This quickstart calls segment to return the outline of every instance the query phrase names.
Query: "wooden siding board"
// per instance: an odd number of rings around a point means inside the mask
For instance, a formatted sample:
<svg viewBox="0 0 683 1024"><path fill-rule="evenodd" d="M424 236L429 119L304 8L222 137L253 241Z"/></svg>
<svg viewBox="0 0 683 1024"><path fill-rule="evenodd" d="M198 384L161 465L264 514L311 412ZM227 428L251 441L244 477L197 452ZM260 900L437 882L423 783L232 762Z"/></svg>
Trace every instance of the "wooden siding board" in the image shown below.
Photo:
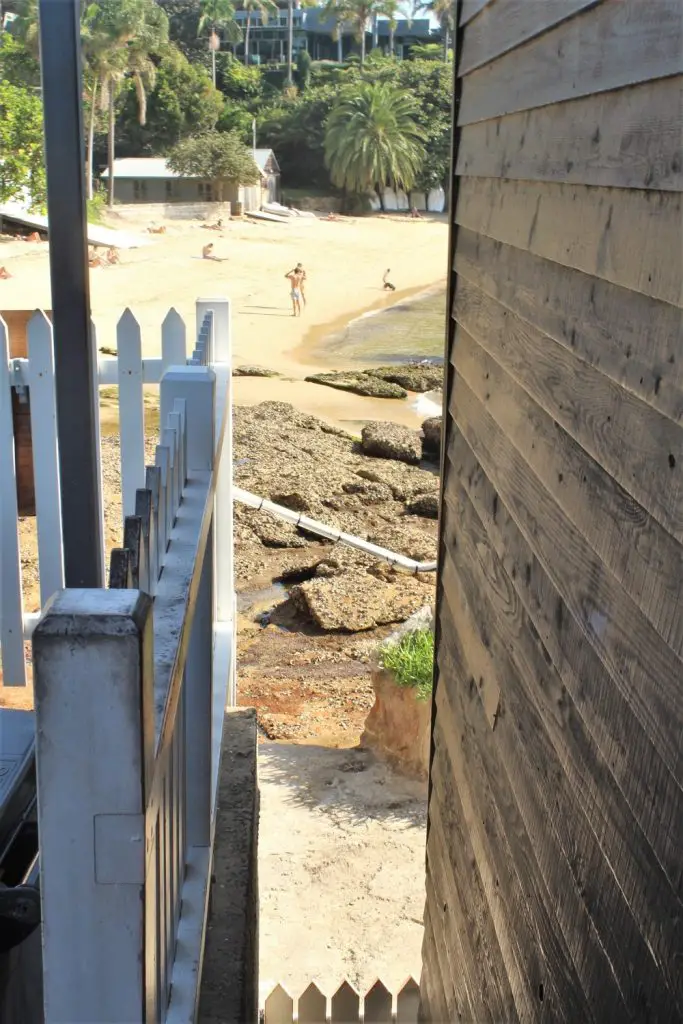
<svg viewBox="0 0 683 1024"><path fill-rule="evenodd" d="M545 259L460 227L454 267L460 278L472 283L557 342L677 423L683 423L683 310Z"/></svg>
<svg viewBox="0 0 683 1024"><path fill-rule="evenodd" d="M518 111L625 87L641 82L678 74L683 71L683 19L679 0L608 0L598 6L587 10L464 77L458 123L464 125ZM465 51L468 32L466 28L462 47Z"/></svg>
<svg viewBox="0 0 683 1024"><path fill-rule="evenodd" d="M595 5L602 0L504 0L498 0L495 4L484 8L479 16L464 34L459 74L464 76L480 66L489 62L529 40L544 33L561 22L587 8Z"/></svg>
<svg viewBox="0 0 683 1024"><path fill-rule="evenodd" d="M683 427L619 387L609 377L582 360L475 287L463 283L455 302L456 319L466 333L475 339L501 367L611 475L679 541L683 541L683 458Z"/></svg>
<svg viewBox="0 0 683 1024"><path fill-rule="evenodd" d="M525 249L547 259L679 306L683 306L683 214L680 194L637 190L592 188L587 186L486 178L461 178L455 219L459 225L521 249Z"/></svg>
<svg viewBox="0 0 683 1024"><path fill-rule="evenodd" d="M682 779L683 751L680 741L683 723L683 665L639 612L631 596L623 591L588 546L579 532L541 484L462 379L458 378L453 393L453 403L457 404L459 425L501 498L517 522L581 629L586 641L595 648L617 686L634 709L642 727L654 742L675 778Z"/></svg>
<svg viewBox="0 0 683 1024"><path fill-rule="evenodd" d="M554 411L546 412L535 395L531 398L479 343L475 345L467 332L458 332L454 356L461 376L548 491L562 508L596 553L679 657L683 654L683 624L680 607L683 596L683 547L646 512L558 423Z"/></svg>
<svg viewBox="0 0 683 1024"><path fill-rule="evenodd" d="M473 19L488 5L494 0L462 0L461 7L460 25L464 25L468 23Z"/></svg>
<svg viewBox="0 0 683 1024"><path fill-rule="evenodd" d="M574 956L583 979L588 971L596 987L602 986L600 960L605 954L630 1007L638 1007L643 992L656 993L660 985L659 970L665 978L670 992L660 992L657 1007L647 1006L647 1012L666 1013L672 1020L683 1012L683 977L676 967L670 951L681 947L683 912L680 898L671 888L585 727L546 652L535 643L527 615L512 582L492 548L484 526L462 488L449 494L445 531L449 553L444 570L451 620L460 622L469 613L465 636L478 627L477 642L487 641L493 663L506 681L499 737L504 762L521 810L528 810L529 797L541 781L541 809L529 830L536 851L549 842L556 844L546 860L545 878L559 918L565 913L563 930L570 944L579 940ZM566 916L572 893L561 879L574 879L574 898L581 900L580 914Z"/></svg>
<svg viewBox="0 0 683 1024"><path fill-rule="evenodd" d="M427 964L431 973L429 1001L431 1005L431 1020L446 1019L447 1007L449 1003L453 998L453 982L449 973L443 971L442 964L447 961L447 947L445 943L435 941L436 935L444 935L444 930L437 916L438 925L434 923L436 912L434 885L430 879L426 889L426 902L425 925L432 940L430 944L431 955L423 962L423 978L421 984L424 983L424 974Z"/></svg>
<svg viewBox="0 0 683 1024"><path fill-rule="evenodd" d="M429 858L431 870L427 885L427 911L434 937L439 936L439 941L434 942L433 951L441 976L447 979L443 994L444 998L438 1019L448 1020L449 1007L453 1007L467 1019L472 1015L471 992L479 990L478 975L468 946L463 943L459 929L464 919L460 898L450 879L450 872L444 869L444 860L441 847L436 836L430 847Z"/></svg>
<svg viewBox="0 0 683 1024"><path fill-rule="evenodd" d="M444 912L449 922L460 935L461 950L464 955L463 970L466 981L466 996L478 1013L486 1012L492 1020L517 1020L510 979L506 972L499 942L490 916L483 883L469 833L459 793L454 789L445 804L442 797L432 801L430 845L432 868L436 883L448 909ZM434 792L435 767L432 776L432 792Z"/></svg>
<svg viewBox="0 0 683 1024"><path fill-rule="evenodd" d="M455 783L464 811L481 877L489 876L487 892L501 947L514 955L524 986L521 991L527 1002L521 1003L519 985L512 988L522 1021L543 1015L554 1021L600 1020L600 987L608 999L602 1009L621 1003L616 985L606 983L597 944L591 951L588 972L594 972L595 999L586 1000L569 948L558 926L557 912L569 914L570 944L591 947L589 917L584 913L583 927L576 923L582 908L571 900L568 890L549 887L539 864L557 864L557 850L551 854L552 841L547 833L547 793L537 787L521 794L511 782L521 772L517 756L506 741L505 731L510 727L504 710L491 731L477 691L479 681L496 674L501 687L507 691L508 677L499 675L500 664L493 661L463 614L453 614L455 590L450 585L447 606L452 639L440 652L441 670L453 679L453 685L439 697L436 731L446 739L449 734L444 722L457 721L457 734L447 744L447 755L436 767L434 775L442 807L448 777ZM462 611L461 581L450 572L450 578L457 590L458 613ZM445 573L453 569L447 557ZM545 997L538 998L542 986ZM558 897L564 905L558 909Z"/></svg>
<svg viewBox="0 0 683 1024"><path fill-rule="evenodd" d="M592 644L586 642L578 623L570 613L564 600L483 469L463 432L454 431L448 457L479 517L485 524L491 544L512 580L538 639L556 667L567 691L615 779L674 891L679 892L683 883L683 866L680 858L681 824L672 825L681 796L680 779L668 771L659 751L637 721L633 707L616 686Z"/></svg>
<svg viewBox="0 0 683 1024"><path fill-rule="evenodd" d="M683 191L683 79L677 76L599 95L551 105L462 127L456 172L460 175L561 182L597 186Z"/></svg>

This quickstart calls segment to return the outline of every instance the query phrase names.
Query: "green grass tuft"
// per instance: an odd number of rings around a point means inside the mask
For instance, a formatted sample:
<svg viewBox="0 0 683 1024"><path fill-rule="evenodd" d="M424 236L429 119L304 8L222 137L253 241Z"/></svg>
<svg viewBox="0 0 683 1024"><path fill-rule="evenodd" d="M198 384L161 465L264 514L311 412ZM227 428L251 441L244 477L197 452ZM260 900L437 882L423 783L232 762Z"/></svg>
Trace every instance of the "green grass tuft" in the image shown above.
<svg viewBox="0 0 683 1024"><path fill-rule="evenodd" d="M380 649L380 664L393 673L398 685L415 689L419 700L426 700L430 698L432 691L434 652L434 638L431 630L426 629L407 634L397 643L384 646Z"/></svg>

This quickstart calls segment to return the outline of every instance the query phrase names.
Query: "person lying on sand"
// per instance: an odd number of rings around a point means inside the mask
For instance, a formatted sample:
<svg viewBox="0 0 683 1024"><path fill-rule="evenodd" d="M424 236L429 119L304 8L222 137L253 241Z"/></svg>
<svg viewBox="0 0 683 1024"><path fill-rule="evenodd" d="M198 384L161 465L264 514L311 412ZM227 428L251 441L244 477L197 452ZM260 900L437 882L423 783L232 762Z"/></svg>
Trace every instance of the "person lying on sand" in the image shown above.
<svg viewBox="0 0 683 1024"><path fill-rule="evenodd" d="M166 226L160 226L152 225L147 228L148 233L155 234L166 234Z"/></svg>
<svg viewBox="0 0 683 1024"><path fill-rule="evenodd" d="M284 276L290 281L291 289L290 295L293 309L293 316L301 316L302 281L304 276L304 270L297 267Z"/></svg>
<svg viewBox="0 0 683 1024"><path fill-rule="evenodd" d="M11 278L12 276L7 270L4 266L0 266L0 280L6 280Z"/></svg>
<svg viewBox="0 0 683 1024"><path fill-rule="evenodd" d="M332 212L331 212L326 215L320 218L321 220L328 221L339 221L340 219L338 215Z"/></svg>
<svg viewBox="0 0 683 1024"><path fill-rule="evenodd" d="M89 250L88 261L89 267L94 268L107 266L107 262L106 259L98 254L96 247Z"/></svg>
<svg viewBox="0 0 683 1024"><path fill-rule="evenodd" d="M211 224L205 223L201 224L202 228L209 230L220 231L223 229L223 222L221 218L215 224Z"/></svg>
<svg viewBox="0 0 683 1024"><path fill-rule="evenodd" d="M288 277L293 274L298 274L300 277L300 283L299 288L301 295L301 299L305 308L306 304L305 287L306 286L307 274L300 261L293 270L289 271L286 277Z"/></svg>
<svg viewBox="0 0 683 1024"><path fill-rule="evenodd" d="M395 291L395 286L388 280L388 276L391 272L389 267L385 272L383 276L383 286L384 290Z"/></svg>

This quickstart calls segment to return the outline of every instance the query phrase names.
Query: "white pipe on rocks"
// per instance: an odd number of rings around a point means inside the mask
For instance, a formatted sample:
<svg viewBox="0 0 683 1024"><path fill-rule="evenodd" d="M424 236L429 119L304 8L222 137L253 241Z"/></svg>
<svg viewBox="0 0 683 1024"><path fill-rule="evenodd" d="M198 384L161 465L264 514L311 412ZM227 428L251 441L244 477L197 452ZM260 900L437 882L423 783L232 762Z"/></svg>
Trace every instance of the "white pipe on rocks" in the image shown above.
<svg viewBox="0 0 683 1024"><path fill-rule="evenodd" d="M336 543L341 543L385 561L399 570L413 574L435 572L437 568L437 561L419 562L394 552L315 520L304 515L239 488L235 487L233 491L234 499L252 508L265 511L298 527Z"/></svg>

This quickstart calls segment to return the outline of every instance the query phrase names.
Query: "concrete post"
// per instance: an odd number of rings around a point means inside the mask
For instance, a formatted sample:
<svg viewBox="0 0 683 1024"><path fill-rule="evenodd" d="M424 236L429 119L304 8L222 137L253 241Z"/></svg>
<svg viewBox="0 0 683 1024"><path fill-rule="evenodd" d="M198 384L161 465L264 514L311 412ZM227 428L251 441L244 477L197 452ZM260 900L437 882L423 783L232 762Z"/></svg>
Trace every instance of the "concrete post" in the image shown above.
<svg viewBox="0 0 683 1024"><path fill-rule="evenodd" d="M69 590L58 593L49 603L33 635L33 651L37 734L36 747L40 850L45 1024L120 1024L144 1019L144 955L145 812L154 759L152 606L148 596L129 590Z"/></svg>

